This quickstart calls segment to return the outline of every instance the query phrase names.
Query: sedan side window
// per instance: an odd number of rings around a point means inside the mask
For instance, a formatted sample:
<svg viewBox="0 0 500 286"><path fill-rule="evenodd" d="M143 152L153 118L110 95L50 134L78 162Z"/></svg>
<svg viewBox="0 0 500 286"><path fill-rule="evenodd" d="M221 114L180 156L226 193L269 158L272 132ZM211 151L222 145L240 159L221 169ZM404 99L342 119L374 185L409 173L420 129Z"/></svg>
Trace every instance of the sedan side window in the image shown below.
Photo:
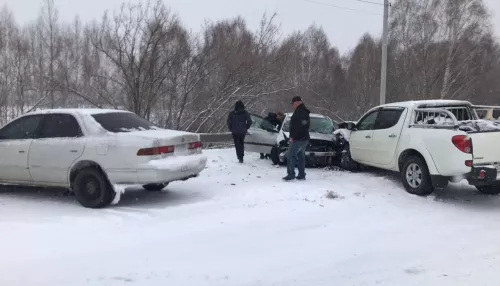
<svg viewBox="0 0 500 286"><path fill-rule="evenodd" d="M376 122L375 127L376 130L387 129L394 127L399 121L404 109L385 109L380 111Z"/></svg>
<svg viewBox="0 0 500 286"><path fill-rule="evenodd" d="M40 115L31 115L29 116L25 116L14 121L9 124L0 130L0 140L16 140L29 139L33 138L38 127L40 123L42 116Z"/></svg>
<svg viewBox="0 0 500 286"><path fill-rule="evenodd" d="M73 138L82 136L81 128L76 120L72 115L66 114L51 114L46 116L43 125L39 133L38 138Z"/></svg>
<svg viewBox="0 0 500 286"><path fill-rule="evenodd" d="M356 126L358 131L362 131L373 130L375 126L375 123L379 113L379 111L373 111L373 112L367 115L363 118L360 121Z"/></svg>

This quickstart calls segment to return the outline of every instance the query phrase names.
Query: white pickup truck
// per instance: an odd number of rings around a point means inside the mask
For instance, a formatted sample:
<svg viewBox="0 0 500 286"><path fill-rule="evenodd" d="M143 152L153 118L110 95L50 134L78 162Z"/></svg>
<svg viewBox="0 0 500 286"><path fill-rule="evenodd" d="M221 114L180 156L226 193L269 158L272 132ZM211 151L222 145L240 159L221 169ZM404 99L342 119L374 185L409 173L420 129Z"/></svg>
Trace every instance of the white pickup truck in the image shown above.
<svg viewBox="0 0 500 286"><path fill-rule="evenodd" d="M466 101L432 100L431 101L414 101L388 104L376 107L367 112L358 122L345 124L350 132L349 141L349 148L351 159L363 165L400 172L403 185L409 193L423 196L432 193L435 188L445 188L449 181L458 182L465 179L482 193L491 194L500 194L500 126L491 121L480 120L476 111L477 107Z"/></svg>

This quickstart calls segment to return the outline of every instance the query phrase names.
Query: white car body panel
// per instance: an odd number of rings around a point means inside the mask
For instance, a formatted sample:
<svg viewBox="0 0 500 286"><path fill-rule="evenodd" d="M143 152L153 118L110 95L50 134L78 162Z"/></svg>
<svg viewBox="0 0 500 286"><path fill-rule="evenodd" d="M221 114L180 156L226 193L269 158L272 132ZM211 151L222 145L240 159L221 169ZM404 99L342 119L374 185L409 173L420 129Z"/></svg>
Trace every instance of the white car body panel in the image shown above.
<svg viewBox="0 0 500 286"><path fill-rule="evenodd" d="M70 187L70 171L81 164L96 163L103 169L111 184L139 184L164 183L187 178L198 175L206 166L206 156L201 154L201 150L188 150L187 144L200 141L199 135L191 133L162 129L116 133L108 132L91 116L95 114L123 112L127 111L96 109L56 109L34 112L26 115L41 114L70 114L78 121L84 137L66 138L52 138L21 140L0 140L0 152L8 155L0 157L0 182L41 186L51 186ZM175 145L175 153L166 155L146 156L137 156L138 149ZM24 153L17 152L24 149Z"/></svg>
<svg viewBox="0 0 500 286"><path fill-rule="evenodd" d="M33 140L31 139L23 139L25 140L7 141L0 141L0 171L1 175L5 181L16 183L31 183L32 180L28 166L28 161L29 149Z"/></svg>

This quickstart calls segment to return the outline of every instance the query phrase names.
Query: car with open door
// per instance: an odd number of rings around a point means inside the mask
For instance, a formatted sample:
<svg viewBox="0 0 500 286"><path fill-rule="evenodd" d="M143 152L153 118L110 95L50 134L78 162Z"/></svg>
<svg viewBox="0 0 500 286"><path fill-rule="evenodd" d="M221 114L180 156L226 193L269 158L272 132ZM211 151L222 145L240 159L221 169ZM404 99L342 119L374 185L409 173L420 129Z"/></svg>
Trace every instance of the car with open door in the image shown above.
<svg viewBox="0 0 500 286"><path fill-rule="evenodd" d="M272 123L257 115L251 115L253 123L245 140L245 151L252 152L270 154L273 164L277 164L282 165L286 164L286 154L289 144L289 136L290 120L293 113L286 113L281 129L277 129ZM308 166L331 165L337 154L335 150L335 144L336 136L333 134L335 130L335 124L329 117L318 114L310 114L311 123L310 124L310 140L306 150L306 162Z"/></svg>
<svg viewBox="0 0 500 286"><path fill-rule="evenodd" d="M271 154L272 148L276 145L276 141L279 133L279 130L270 122L264 118L257 115L251 114L252 124L245 139L245 151L266 154Z"/></svg>

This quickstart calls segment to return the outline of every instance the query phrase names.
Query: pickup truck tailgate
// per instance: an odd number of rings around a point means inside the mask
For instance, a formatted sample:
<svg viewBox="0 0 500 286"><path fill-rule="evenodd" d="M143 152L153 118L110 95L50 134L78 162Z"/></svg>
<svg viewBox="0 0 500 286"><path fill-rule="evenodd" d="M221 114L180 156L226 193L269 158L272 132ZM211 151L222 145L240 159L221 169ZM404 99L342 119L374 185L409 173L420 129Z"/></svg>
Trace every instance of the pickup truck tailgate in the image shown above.
<svg viewBox="0 0 500 286"><path fill-rule="evenodd" d="M483 133L470 133L469 135L472 140L473 152L473 161L474 165L480 165L489 164L500 163L500 132L485 132Z"/></svg>

